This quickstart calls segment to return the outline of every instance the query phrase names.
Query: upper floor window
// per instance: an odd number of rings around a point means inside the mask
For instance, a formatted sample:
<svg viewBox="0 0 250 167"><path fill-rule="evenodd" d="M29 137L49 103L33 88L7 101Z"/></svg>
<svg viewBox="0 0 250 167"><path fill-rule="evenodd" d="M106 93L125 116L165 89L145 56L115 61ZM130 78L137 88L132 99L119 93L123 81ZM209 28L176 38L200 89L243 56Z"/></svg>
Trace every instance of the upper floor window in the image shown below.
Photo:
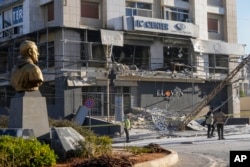
<svg viewBox="0 0 250 167"><path fill-rule="evenodd" d="M175 8L165 8L165 19L169 20L180 21L185 22L189 22L190 18L189 20L189 11L185 9Z"/></svg>
<svg viewBox="0 0 250 167"><path fill-rule="evenodd" d="M219 20L215 19L208 18L208 32L213 32L218 33L218 21Z"/></svg>
<svg viewBox="0 0 250 167"><path fill-rule="evenodd" d="M47 16L48 14L47 18L48 16L47 20L50 21L54 20L54 2L50 2L52 3L48 3L47 6Z"/></svg>
<svg viewBox="0 0 250 167"><path fill-rule="evenodd" d="M212 73L228 73L228 56L226 55L209 55L209 72Z"/></svg>
<svg viewBox="0 0 250 167"><path fill-rule="evenodd" d="M39 65L42 69L46 68L53 67L55 66L55 62L54 47L54 43L52 40L51 42L45 43L39 45L39 54L40 52L39 61Z"/></svg>
<svg viewBox="0 0 250 167"><path fill-rule="evenodd" d="M99 19L99 4L97 3L82 1L81 6L81 17L91 18L95 19Z"/></svg>
<svg viewBox="0 0 250 167"><path fill-rule="evenodd" d="M126 2L126 16L137 16L152 17L152 4L139 2Z"/></svg>

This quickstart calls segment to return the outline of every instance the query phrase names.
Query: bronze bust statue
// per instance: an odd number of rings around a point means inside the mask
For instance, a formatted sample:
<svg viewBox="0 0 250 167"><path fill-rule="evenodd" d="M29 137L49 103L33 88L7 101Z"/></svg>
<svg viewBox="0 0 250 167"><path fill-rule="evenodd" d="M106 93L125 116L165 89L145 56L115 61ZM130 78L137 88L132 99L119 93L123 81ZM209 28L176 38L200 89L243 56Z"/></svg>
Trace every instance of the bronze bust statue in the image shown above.
<svg viewBox="0 0 250 167"><path fill-rule="evenodd" d="M39 89L39 86L41 86L43 82L43 77L42 73L40 69L36 64L38 62L38 58L39 54L37 46L33 41L26 40L21 43L20 48L19 47L21 57L18 59L16 67L13 70L10 81L11 85L14 87L17 92L31 91L35 91Z"/></svg>

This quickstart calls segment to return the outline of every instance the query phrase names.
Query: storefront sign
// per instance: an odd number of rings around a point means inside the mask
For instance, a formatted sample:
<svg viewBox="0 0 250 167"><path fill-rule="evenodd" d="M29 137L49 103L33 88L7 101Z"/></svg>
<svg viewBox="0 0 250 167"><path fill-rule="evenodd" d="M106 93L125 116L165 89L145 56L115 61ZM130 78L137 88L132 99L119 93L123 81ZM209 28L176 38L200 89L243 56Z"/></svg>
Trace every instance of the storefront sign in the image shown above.
<svg viewBox="0 0 250 167"><path fill-rule="evenodd" d="M147 17L133 16L133 29L135 30L146 31L155 32L172 34L188 36L193 36L194 34L194 26L192 23L182 22L173 21L160 19L150 18ZM128 27L130 27L129 22L127 22Z"/></svg>
<svg viewBox="0 0 250 167"><path fill-rule="evenodd" d="M1 33L0 34L0 39L3 38L10 37L13 35L17 34L21 34L22 32L22 25L19 23L23 23L23 6L21 5L5 11L2 13L0 13L0 29Z"/></svg>
<svg viewBox="0 0 250 167"><path fill-rule="evenodd" d="M14 7L12 11L13 24L23 23L21 22L23 22L23 7L21 6L17 6L19 7Z"/></svg>
<svg viewBox="0 0 250 167"><path fill-rule="evenodd" d="M134 23L135 27L143 28L152 29L167 30L168 30L168 25L167 23L163 23L152 21L137 20L136 19Z"/></svg>
<svg viewBox="0 0 250 167"><path fill-rule="evenodd" d="M102 44L105 45L123 46L124 39L123 38L123 32L118 31L106 30L101 29L101 36Z"/></svg>

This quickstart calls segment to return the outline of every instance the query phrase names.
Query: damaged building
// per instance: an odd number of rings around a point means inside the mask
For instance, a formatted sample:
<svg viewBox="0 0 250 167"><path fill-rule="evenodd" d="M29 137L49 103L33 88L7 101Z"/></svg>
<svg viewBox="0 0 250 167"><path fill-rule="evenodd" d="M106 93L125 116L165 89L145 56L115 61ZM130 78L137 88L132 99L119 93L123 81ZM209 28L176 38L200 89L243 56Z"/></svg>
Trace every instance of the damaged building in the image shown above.
<svg viewBox="0 0 250 167"><path fill-rule="evenodd" d="M47 99L48 113L51 118L64 118L76 113L80 107L85 105L86 100L92 99L94 104L91 108L91 115L96 117L121 120L124 114L128 113L135 107L146 109L160 108L183 113L192 112L195 108L238 64L238 58L244 54L244 45L237 44L236 9L236 0L104 0L0 0L0 95L1 113L7 115L11 100L15 93L9 82L10 75L19 54L18 50L21 42L27 39L36 42L40 55L38 64L42 71L45 79L44 83L40 88L41 93ZM222 107L225 113L240 113L239 98L240 85L238 81L243 77L239 74L234 79L235 81L225 86L208 105L217 107L224 103ZM166 94L169 90L171 94Z"/></svg>

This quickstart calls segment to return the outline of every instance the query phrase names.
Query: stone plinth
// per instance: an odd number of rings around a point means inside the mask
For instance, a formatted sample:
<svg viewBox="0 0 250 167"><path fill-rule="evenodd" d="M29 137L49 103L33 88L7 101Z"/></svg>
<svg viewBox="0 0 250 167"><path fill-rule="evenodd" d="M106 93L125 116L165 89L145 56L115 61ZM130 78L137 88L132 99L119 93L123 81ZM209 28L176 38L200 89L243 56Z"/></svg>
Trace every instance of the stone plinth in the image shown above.
<svg viewBox="0 0 250 167"><path fill-rule="evenodd" d="M50 138L50 133L47 110L46 101L45 97L42 97L39 91L32 91L30 92L26 92L16 93L15 97L11 99L10 111L9 118L9 124L8 128L16 128L29 129L33 129L35 136L36 137L42 139L46 139Z"/></svg>

